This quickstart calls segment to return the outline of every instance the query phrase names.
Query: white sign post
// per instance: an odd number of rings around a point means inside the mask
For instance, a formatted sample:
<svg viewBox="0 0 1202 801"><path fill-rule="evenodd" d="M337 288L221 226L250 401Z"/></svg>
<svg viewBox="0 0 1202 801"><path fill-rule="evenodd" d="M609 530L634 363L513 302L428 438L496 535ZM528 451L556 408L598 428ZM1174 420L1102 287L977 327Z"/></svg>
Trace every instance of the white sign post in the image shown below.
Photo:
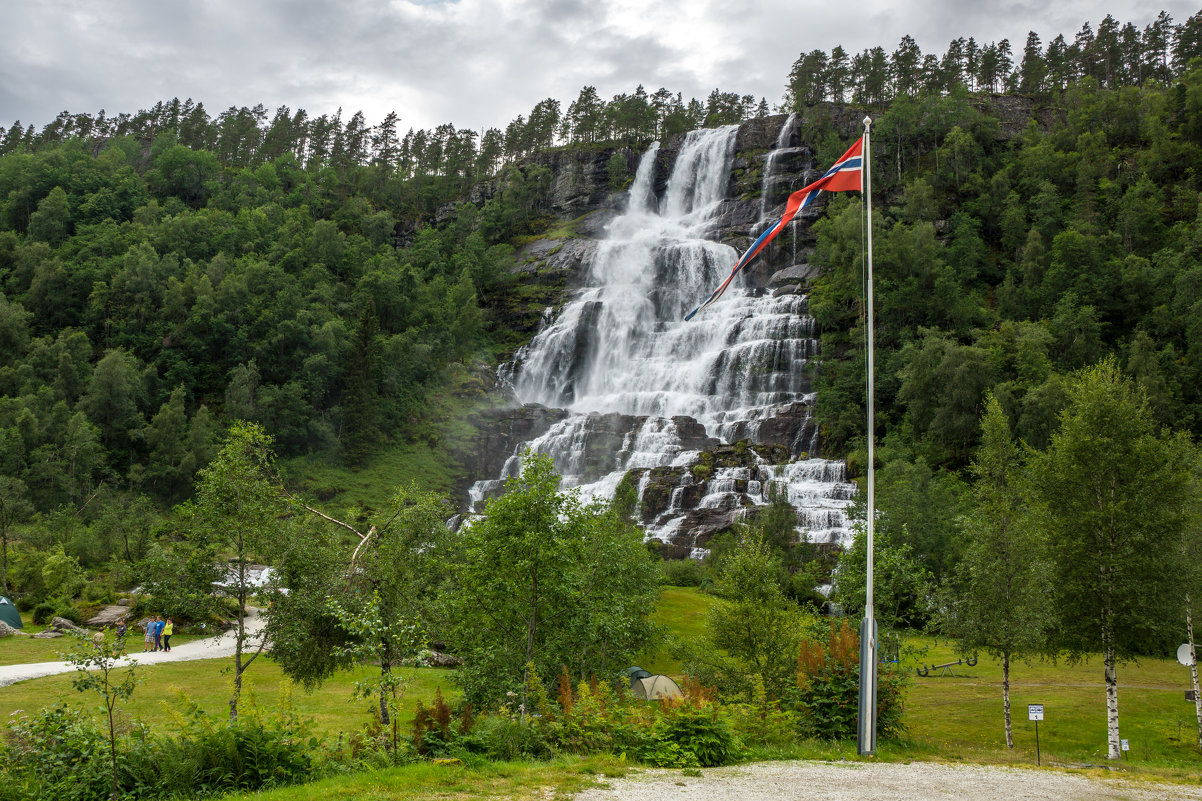
<svg viewBox="0 0 1202 801"><path fill-rule="evenodd" d="M1124 738L1125 739L1121 739L1121 750L1123 753L1130 751L1129 740Z"/></svg>
<svg viewBox="0 0 1202 801"><path fill-rule="evenodd" d="M1044 708L1042 704L1028 704L1028 711L1029 720L1035 722L1036 747L1037 755L1037 765L1041 765L1041 761L1039 741L1039 735L1038 722L1044 719Z"/></svg>

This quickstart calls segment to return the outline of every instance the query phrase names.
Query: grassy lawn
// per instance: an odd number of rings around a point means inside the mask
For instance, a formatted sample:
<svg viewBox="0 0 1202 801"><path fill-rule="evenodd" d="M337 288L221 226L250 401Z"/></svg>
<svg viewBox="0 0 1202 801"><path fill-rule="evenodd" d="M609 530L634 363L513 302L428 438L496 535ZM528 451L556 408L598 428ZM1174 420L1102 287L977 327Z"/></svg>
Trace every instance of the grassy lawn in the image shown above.
<svg viewBox="0 0 1202 801"><path fill-rule="evenodd" d="M1041 762L1075 767L1104 765L1140 775L1197 782L1202 769L1193 704L1185 701L1183 691L1189 688L1189 672L1173 659L1145 659L1118 667L1121 736L1129 741L1131 749L1120 766L1107 765L1105 694L1100 657L1076 664L1043 662L1011 665L1011 701L1015 750L1009 752L1004 745L1000 662L982 654L975 668L963 665L952 668L952 675L919 677L914 668L957 660L953 644L930 637L909 637L903 649L901 666L909 681L906 698L906 736L899 742L881 742L878 759L929 759L1033 766L1036 761L1034 723L1027 720L1027 703L1044 704L1045 718L1039 728ZM700 635L712 597L691 588L666 587L654 618L678 638ZM855 758L855 744L809 744L788 749L788 755L803 758ZM649 670L678 675L681 666L661 650L641 665Z"/></svg>
<svg viewBox="0 0 1202 801"><path fill-rule="evenodd" d="M1077 664L1038 662L1028 665L1020 663L1011 666L1011 698L1015 751L1009 754L1004 747L1000 662L982 655L976 667L960 666L952 669L955 675L918 677L912 669L919 664L932 665L956 660L952 645L929 638L913 638L909 644L927 650L921 658L903 658L903 667L912 675L905 715L913 745L955 759L1033 763L1035 759L1035 724L1028 720L1027 704L1043 704L1045 716L1038 729L1042 760L1072 765L1105 763L1107 732L1102 664L1098 657ZM1147 659L1118 667L1121 736L1130 742L1126 766L1151 765L1202 771L1202 755L1197 746L1197 728L1193 703L1184 701L1184 692L1189 686L1189 671L1172 659Z"/></svg>
<svg viewBox="0 0 1202 801"><path fill-rule="evenodd" d="M228 799L255 799L259 801L307 801L314 798L323 801L407 801L413 799L561 799L604 781L608 777L621 777L629 771L629 765L615 757L603 755L585 758L566 757L546 762L497 762L468 767L462 765L422 763L328 779L309 784L258 793L224 796Z"/></svg>
<svg viewBox="0 0 1202 801"><path fill-rule="evenodd" d="M670 638L694 640L700 636L704 629L706 612L713 603L713 596L699 592L695 588L669 587L662 588L660 601L653 616L654 621L664 627ZM666 643L654 651L640 655L638 665L653 673L680 676L683 668L677 659L671 658Z"/></svg>
<svg viewBox="0 0 1202 801"><path fill-rule="evenodd" d="M287 694L291 694L294 710L303 717L312 719L314 733L334 734L339 731L353 731L369 721L369 701L351 698L355 683L370 679L379 669L365 666L337 674L316 692L308 693L287 681L276 663L261 659L255 662L244 675L244 703L257 703L264 709L274 709ZM172 725L172 713L181 707L181 694L196 703L207 713L220 718L228 715L228 703L232 690L231 658L159 664L137 670L140 682L131 701L121 707L130 717L155 727ZM78 708L97 712L98 696L78 693L72 687L72 674L61 674L0 687L0 721L6 720L15 709L31 710L49 706L61 699ZM449 681L449 671L441 669L404 670L414 680L403 704L410 722L416 700L430 702L439 687L448 699L456 694Z"/></svg>

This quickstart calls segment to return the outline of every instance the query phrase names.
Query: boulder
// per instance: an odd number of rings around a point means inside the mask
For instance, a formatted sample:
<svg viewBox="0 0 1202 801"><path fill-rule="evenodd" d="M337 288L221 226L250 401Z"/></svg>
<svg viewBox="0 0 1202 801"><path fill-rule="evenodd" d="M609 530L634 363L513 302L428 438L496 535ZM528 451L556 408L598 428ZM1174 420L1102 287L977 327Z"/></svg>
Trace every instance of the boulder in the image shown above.
<svg viewBox="0 0 1202 801"><path fill-rule="evenodd" d="M132 600L127 598L117 600L116 605L123 607L130 607L132 604Z"/></svg>
<svg viewBox="0 0 1202 801"><path fill-rule="evenodd" d="M50 628L64 633L69 632L77 634L86 634L86 631L69 620L61 617L54 617L51 622Z"/></svg>
<svg viewBox="0 0 1202 801"><path fill-rule="evenodd" d="M18 631L4 621L0 621L0 638L12 636L18 633Z"/></svg>
<svg viewBox="0 0 1202 801"><path fill-rule="evenodd" d="M120 622L130 613L127 607L119 605L107 606L98 613L86 621L87 625L96 627L113 626Z"/></svg>
<svg viewBox="0 0 1202 801"><path fill-rule="evenodd" d="M455 667L463 664L463 659L455 656L436 651L431 651L423 660L423 664L428 667Z"/></svg>
<svg viewBox="0 0 1202 801"><path fill-rule="evenodd" d="M39 633L32 635L33 638L42 639L51 639L63 637L63 632L51 629L47 629Z"/></svg>

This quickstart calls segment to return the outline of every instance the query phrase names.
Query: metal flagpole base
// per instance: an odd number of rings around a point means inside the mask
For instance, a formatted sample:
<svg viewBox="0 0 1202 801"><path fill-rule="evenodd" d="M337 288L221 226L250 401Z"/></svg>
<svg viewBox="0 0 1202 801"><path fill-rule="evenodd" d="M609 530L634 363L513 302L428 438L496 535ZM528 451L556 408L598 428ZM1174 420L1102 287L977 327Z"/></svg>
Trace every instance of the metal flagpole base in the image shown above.
<svg viewBox="0 0 1202 801"><path fill-rule="evenodd" d="M860 629L860 669L857 746L859 755L871 755L875 753L877 737L877 680L878 674L877 633L876 620L865 617L862 621Z"/></svg>

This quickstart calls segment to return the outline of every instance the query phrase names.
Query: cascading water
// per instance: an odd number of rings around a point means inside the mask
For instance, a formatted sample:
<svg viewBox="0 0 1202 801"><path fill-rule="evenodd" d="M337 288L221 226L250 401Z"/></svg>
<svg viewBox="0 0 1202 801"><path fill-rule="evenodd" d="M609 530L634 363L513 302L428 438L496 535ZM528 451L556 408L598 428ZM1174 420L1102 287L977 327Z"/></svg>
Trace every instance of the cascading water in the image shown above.
<svg viewBox="0 0 1202 801"><path fill-rule="evenodd" d="M524 446L553 458L566 486L579 486L584 497L610 497L628 472L634 477L648 534L670 542L685 530L693 531L689 545L738 519L747 507L769 503L768 485L783 484L799 515L799 526L812 541L842 543L851 537L844 513L855 487L845 482L841 463L807 458L815 445L813 426L808 424L809 386L803 367L818 350L804 295L760 293L735 284L697 320L685 322L682 316L726 276L738 255L732 248L707 238L727 191L737 126L691 132L681 145L661 198L654 192L658 144L642 156L624 214L612 220L578 292L502 370L519 402L569 410L570 414ZM471 492L473 502L498 489L500 480L478 482ZM775 447L759 448L763 428L777 434ZM521 469L516 454L505 467L505 476ZM779 434L791 425L794 432L781 444Z"/></svg>

